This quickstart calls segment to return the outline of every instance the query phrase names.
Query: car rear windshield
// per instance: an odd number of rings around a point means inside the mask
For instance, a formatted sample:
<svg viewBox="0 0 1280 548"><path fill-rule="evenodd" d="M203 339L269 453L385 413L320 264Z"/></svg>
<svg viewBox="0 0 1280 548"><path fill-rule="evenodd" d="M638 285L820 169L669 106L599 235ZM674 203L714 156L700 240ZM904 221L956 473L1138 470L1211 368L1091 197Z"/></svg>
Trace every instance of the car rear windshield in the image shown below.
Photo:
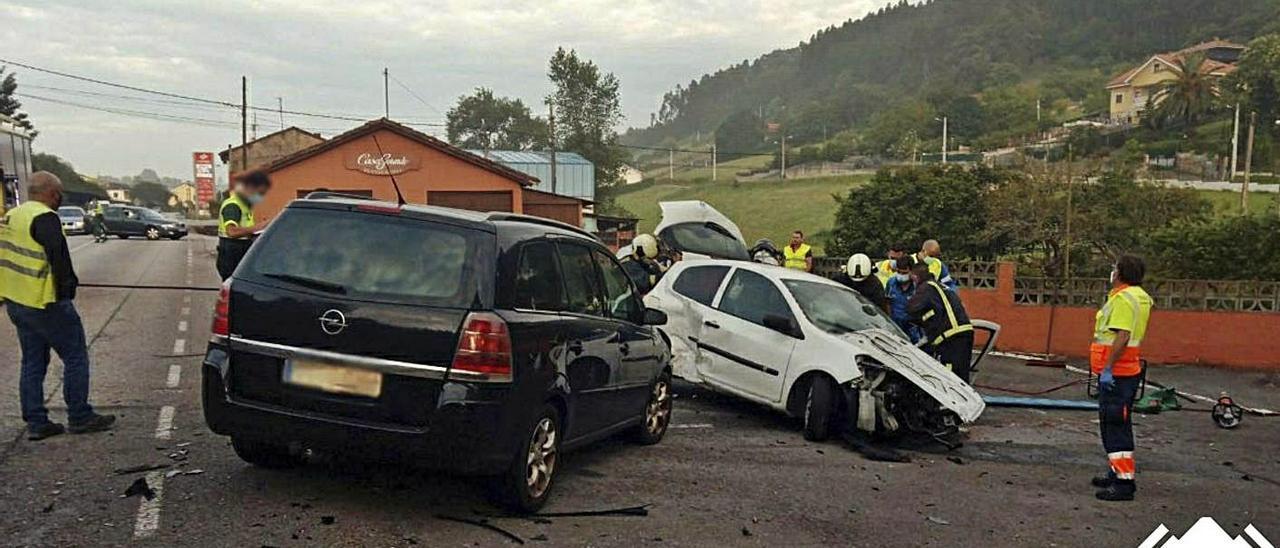
<svg viewBox="0 0 1280 548"><path fill-rule="evenodd" d="M739 260L748 260L749 258L745 245L720 226L710 223L685 223L672 226L664 230L665 236L675 244L680 250L719 258Z"/></svg>
<svg viewBox="0 0 1280 548"><path fill-rule="evenodd" d="M817 327L831 333L839 334L875 328L883 329L901 335L899 328L879 309L853 290L824 283L790 279L783 281L808 319Z"/></svg>
<svg viewBox="0 0 1280 548"><path fill-rule="evenodd" d="M62 218L73 218L71 219L82 217L85 215L84 211L78 208L59 208L57 211L58 216Z"/></svg>
<svg viewBox="0 0 1280 548"><path fill-rule="evenodd" d="M491 294L482 280L491 279L493 236L487 232L413 218L341 210L291 208L273 222L270 229L253 247L240 271L242 276L255 282L277 286L284 285L356 299L415 304L452 308L469 308L476 302L487 302L481 294Z"/></svg>

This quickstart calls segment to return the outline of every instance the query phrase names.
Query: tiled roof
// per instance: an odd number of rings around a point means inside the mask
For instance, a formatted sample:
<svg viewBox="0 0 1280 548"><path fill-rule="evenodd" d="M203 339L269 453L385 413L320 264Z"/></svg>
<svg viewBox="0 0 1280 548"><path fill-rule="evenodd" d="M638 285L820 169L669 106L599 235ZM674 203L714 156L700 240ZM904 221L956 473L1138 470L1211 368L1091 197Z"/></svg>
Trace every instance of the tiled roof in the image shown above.
<svg viewBox="0 0 1280 548"><path fill-rule="evenodd" d="M1191 54L1217 48L1230 48L1245 49L1244 45L1234 43L1219 39L1215 39L1191 46L1178 51L1159 53L1154 55L1143 63L1125 71L1111 79L1105 87L1110 88L1126 84L1135 74L1154 60L1159 60L1172 67L1176 70L1180 62L1184 60ZM1235 64L1225 63L1206 58L1202 67L1203 72L1218 75L1225 75L1235 70Z"/></svg>

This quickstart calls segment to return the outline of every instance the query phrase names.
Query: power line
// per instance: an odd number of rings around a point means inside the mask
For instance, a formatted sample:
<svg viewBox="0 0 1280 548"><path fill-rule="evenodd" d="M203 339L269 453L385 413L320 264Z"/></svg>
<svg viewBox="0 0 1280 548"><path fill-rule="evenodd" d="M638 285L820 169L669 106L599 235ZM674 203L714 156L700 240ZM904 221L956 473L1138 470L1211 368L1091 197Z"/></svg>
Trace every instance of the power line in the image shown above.
<svg viewBox="0 0 1280 548"><path fill-rule="evenodd" d="M30 99L90 110L162 121L180 122L215 127L239 127L236 122L224 120L217 120L135 110L91 105L18 92L17 95L26 99Z"/></svg>
<svg viewBox="0 0 1280 548"><path fill-rule="evenodd" d="M413 90L393 75L388 74L387 76L399 85L413 97L426 106L441 115L446 115L424 99Z"/></svg>

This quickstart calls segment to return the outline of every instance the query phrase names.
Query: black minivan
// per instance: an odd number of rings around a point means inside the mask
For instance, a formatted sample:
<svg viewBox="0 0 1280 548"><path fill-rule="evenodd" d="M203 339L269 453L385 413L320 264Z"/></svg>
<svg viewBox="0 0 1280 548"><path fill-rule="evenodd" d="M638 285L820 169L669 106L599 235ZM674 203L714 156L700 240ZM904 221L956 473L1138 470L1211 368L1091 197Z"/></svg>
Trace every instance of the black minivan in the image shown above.
<svg viewBox="0 0 1280 548"><path fill-rule="evenodd" d="M434 468L492 476L500 502L520 511L534 511L545 502L557 472L560 452L627 430L640 444L658 443L666 432L672 407L670 351L652 326L666 323L665 313L645 307L609 250L585 231L554 221L506 213L485 213L327 196L293 201L256 242L221 290L204 365L202 397L206 421L213 432L229 436L237 456L261 467L287 467L299 464L307 449L353 452Z"/></svg>

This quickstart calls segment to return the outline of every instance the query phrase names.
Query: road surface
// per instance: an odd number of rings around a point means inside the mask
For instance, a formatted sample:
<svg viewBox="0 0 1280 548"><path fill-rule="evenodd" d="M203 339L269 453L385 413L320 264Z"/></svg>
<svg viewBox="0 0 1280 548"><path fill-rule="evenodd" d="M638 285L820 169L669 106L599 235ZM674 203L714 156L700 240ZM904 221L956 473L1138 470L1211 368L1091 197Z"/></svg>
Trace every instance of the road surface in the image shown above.
<svg viewBox="0 0 1280 548"><path fill-rule="evenodd" d="M970 431L966 446L949 454L936 447L909 451L910 464L870 461L839 443L804 442L795 422L764 409L686 385L679 389L672 429L663 443L646 448L611 439L569 456L547 512L650 505L647 517L489 518L532 546L762 546L1059 545L1136 546L1161 523L1179 536L1201 516L1213 516L1233 537L1251 523L1274 542L1280 541L1280 418L1248 417L1238 430L1214 428L1207 413L1186 411L1138 418L1139 501L1119 504L1094 501L1088 479L1105 466L1091 412L991 408ZM93 401L101 411L121 416L115 432L29 442L22 435L17 396L18 354L12 325L0 320L0 539L4 546L132 545L147 546L501 546L515 543L490 530L438 518L443 514L475 519L498 512L486 502L481 482L384 465L323 459L295 471L260 470L237 460L226 439L212 434L203 425L199 400L199 366L216 292L82 289L77 301L91 344ZM81 236L70 239L77 271L84 282L216 287L211 238L194 236L181 241L114 240L98 245ZM1224 388L1248 405L1280 408L1275 375L1165 366L1152 375L1184 389L1214 395ZM1024 367L1008 359L992 361L978 376L979 383L1027 389L1050 387L1076 378L1063 371ZM65 421L57 366L46 381L53 416ZM152 501L120 496L132 482L145 476L158 495ZM150 464L169 466L154 472L117 474L116 470ZM1074 386L1052 395L1079 399L1082 390Z"/></svg>

